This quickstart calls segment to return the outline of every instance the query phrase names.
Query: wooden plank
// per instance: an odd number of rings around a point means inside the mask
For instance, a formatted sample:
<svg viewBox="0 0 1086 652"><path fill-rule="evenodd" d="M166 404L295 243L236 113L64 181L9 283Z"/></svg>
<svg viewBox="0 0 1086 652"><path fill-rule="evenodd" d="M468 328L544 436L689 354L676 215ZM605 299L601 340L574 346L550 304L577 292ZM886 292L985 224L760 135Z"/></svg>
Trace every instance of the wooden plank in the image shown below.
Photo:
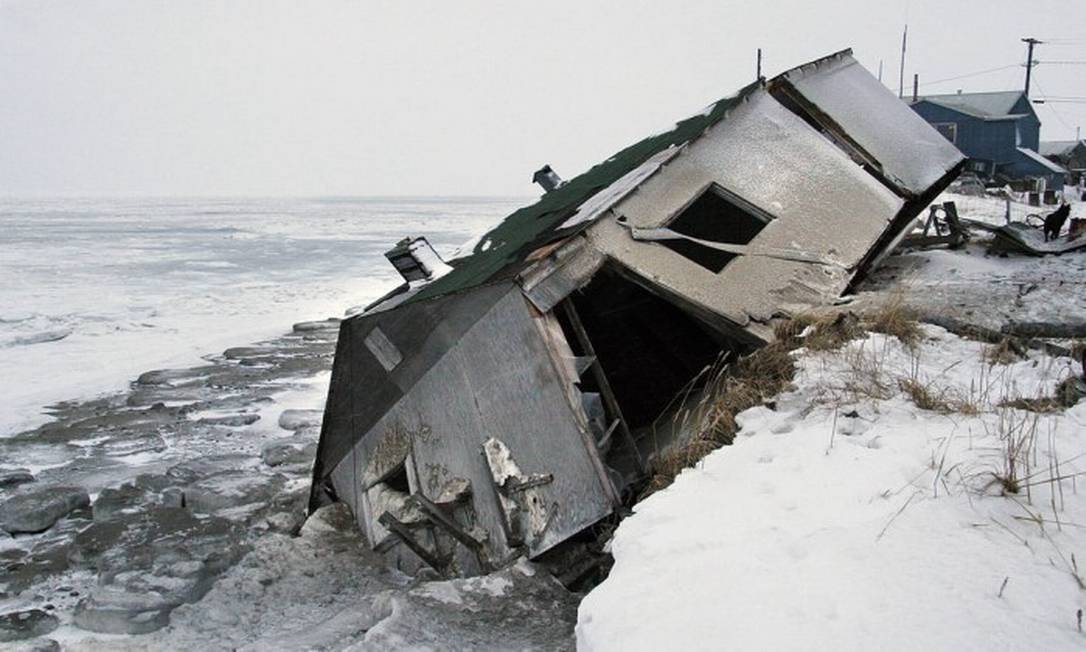
<svg viewBox="0 0 1086 652"><path fill-rule="evenodd" d="M396 536L421 559L435 570L444 575L446 565L445 561L433 554L418 542L414 538L406 525L387 512L383 512L377 520Z"/></svg>
<svg viewBox="0 0 1086 652"><path fill-rule="evenodd" d="M552 483L553 481L553 474L537 474L524 481L518 482L514 477L506 481L507 486L507 491L511 493L520 492L524 491L528 489Z"/></svg>
<svg viewBox="0 0 1086 652"><path fill-rule="evenodd" d="M410 497L425 514L430 521L443 529L455 539L470 549L477 552L481 551L483 547L482 543L462 530L440 507L421 494L415 494Z"/></svg>
<svg viewBox="0 0 1086 652"><path fill-rule="evenodd" d="M586 355L593 357L596 361L591 368L607 408L611 414L619 423L619 429L631 451L637 464L638 471L643 475L646 471L646 467L613 392L609 382L575 308L571 300L567 299L561 303L563 308L580 343Z"/></svg>
<svg viewBox="0 0 1086 652"><path fill-rule="evenodd" d="M564 395L577 423L577 428L589 460L613 509L621 506L621 499L610 478L600 456L598 445L591 433L582 403L582 394L576 385L582 373L596 363L596 358L587 356L575 358L559 323L553 311L542 314L536 314L532 317L541 334L548 354L554 368L561 378ZM578 361L589 360L588 366L581 366Z"/></svg>

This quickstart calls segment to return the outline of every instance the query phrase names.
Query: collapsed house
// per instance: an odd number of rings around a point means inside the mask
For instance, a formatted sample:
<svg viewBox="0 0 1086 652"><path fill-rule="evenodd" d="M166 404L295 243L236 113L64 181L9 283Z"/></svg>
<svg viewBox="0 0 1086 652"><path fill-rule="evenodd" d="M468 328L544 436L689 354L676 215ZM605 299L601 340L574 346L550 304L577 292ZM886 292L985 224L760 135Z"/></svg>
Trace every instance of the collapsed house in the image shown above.
<svg viewBox="0 0 1086 652"><path fill-rule="evenodd" d="M469 256L446 264L419 238L405 240L387 254L407 283L341 325L313 480L310 509L334 500L348 503L370 544L406 572L429 565L444 574L477 575L524 555L536 559L620 510L644 476L654 453L678 437L673 414L723 353L742 353L772 340L775 321L835 301L892 250L913 226L916 216L959 174L963 155L858 64L848 49L747 87L666 131L634 144L577 177L564 182L547 166L535 175L546 192L537 203L517 211L480 239Z"/></svg>

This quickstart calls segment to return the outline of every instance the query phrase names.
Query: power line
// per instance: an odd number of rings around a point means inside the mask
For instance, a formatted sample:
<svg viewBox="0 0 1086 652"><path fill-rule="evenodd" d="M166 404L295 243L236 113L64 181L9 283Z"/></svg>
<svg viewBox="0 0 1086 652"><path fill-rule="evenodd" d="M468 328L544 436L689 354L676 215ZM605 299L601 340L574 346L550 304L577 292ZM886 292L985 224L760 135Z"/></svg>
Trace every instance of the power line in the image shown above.
<svg viewBox="0 0 1086 652"><path fill-rule="evenodd" d="M1046 64L1073 65L1079 65L1086 64L1086 60L1042 60L1036 62L1037 65Z"/></svg>
<svg viewBox="0 0 1086 652"><path fill-rule="evenodd" d="M1024 64L1015 63L994 68L988 69L953 77L930 81L920 84L920 86L928 86L940 83L969 78L1008 69L1020 67Z"/></svg>
<svg viewBox="0 0 1086 652"><path fill-rule="evenodd" d="M1061 45L1065 45L1086 44L1086 39L1078 38L1044 38L1042 39L1046 44Z"/></svg>
<svg viewBox="0 0 1086 652"><path fill-rule="evenodd" d="M1073 128L1054 107L1050 107L1052 112L1056 117L1068 130L1072 130ZM1041 92L1043 96L1044 92L1038 83L1037 87Z"/></svg>

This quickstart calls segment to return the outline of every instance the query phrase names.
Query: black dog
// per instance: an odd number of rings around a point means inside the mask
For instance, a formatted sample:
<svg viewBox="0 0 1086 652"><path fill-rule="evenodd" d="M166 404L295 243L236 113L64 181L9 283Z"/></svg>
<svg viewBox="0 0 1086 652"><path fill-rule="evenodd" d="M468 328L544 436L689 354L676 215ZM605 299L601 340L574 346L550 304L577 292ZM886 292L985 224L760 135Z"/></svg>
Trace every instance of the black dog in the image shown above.
<svg viewBox="0 0 1086 652"><path fill-rule="evenodd" d="M1070 204L1063 203L1060 207L1050 214L1045 217L1043 229L1044 237L1044 241L1054 240L1057 238L1064 225L1070 213Z"/></svg>

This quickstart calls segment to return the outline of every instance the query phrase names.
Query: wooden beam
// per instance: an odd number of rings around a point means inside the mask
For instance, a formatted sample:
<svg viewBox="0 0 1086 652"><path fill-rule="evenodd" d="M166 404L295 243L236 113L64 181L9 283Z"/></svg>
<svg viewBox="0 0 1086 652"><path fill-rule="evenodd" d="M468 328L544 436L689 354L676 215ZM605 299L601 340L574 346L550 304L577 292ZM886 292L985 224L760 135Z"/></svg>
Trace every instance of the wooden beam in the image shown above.
<svg viewBox="0 0 1086 652"><path fill-rule="evenodd" d="M532 488L549 484L553 481L553 474L534 474L523 481L519 481L514 477L506 480L507 485L506 490L509 493L521 492Z"/></svg>
<svg viewBox="0 0 1086 652"><path fill-rule="evenodd" d="M471 550L479 550L483 547L482 543L462 530L440 507L421 494L415 494L410 497L433 523L446 530L451 536Z"/></svg>
<svg viewBox="0 0 1086 652"><path fill-rule="evenodd" d="M602 397L609 412L619 423L619 428L634 457L639 472L644 475L646 471L644 463L607 378L572 300L568 298L561 303L585 355L593 357L595 361L591 368Z"/></svg>
<svg viewBox="0 0 1086 652"><path fill-rule="evenodd" d="M387 512L383 512L378 519L379 522L402 541L407 547L432 568L445 576L446 562L425 548L422 544L415 540L406 525Z"/></svg>

